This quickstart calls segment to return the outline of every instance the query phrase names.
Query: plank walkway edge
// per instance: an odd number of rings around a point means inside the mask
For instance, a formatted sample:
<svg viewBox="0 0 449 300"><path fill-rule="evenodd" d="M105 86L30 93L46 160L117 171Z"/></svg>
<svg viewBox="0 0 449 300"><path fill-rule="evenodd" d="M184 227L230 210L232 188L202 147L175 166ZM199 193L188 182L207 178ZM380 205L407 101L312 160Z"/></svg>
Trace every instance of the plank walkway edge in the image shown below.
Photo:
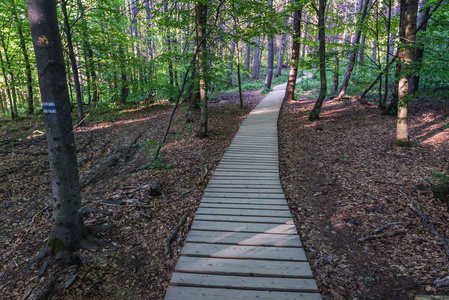
<svg viewBox="0 0 449 300"><path fill-rule="evenodd" d="M268 300L276 299L291 300L315 300L322 299L297 232L280 183L279 174L277 124L280 109L285 90L285 84L275 87L244 120L232 142L214 172L204 193L173 274L164 300L216 300L249 299Z"/></svg>

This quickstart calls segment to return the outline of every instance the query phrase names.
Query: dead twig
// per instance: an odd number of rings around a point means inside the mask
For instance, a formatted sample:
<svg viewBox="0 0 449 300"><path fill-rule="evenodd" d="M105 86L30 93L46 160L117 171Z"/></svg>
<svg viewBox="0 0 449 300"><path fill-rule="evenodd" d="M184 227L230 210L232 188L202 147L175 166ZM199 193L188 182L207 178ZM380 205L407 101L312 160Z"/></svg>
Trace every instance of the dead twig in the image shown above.
<svg viewBox="0 0 449 300"><path fill-rule="evenodd" d="M171 244L176 237L182 225L186 222L187 218L187 213L183 215L183 216L168 238L166 242L165 249L165 257L168 258L170 257L170 252Z"/></svg>
<svg viewBox="0 0 449 300"><path fill-rule="evenodd" d="M389 234L382 234L380 235L376 234L361 238L357 241L361 242L365 242L363 241L378 239L388 237L393 237L402 234L404 234L408 231L404 229L401 229L399 230Z"/></svg>
<svg viewBox="0 0 449 300"><path fill-rule="evenodd" d="M167 201L164 189L161 186L155 179L151 177L151 179L157 187L160 192L162 193L164 201L165 204Z"/></svg>
<svg viewBox="0 0 449 300"><path fill-rule="evenodd" d="M401 222L391 222L393 223L388 223L385 225L381 227L374 230L374 234L378 234L384 231L390 227L394 225L401 224L403 223Z"/></svg>
<svg viewBox="0 0 449 300"><path fill-rule="evenodd" d="M202 178L195 186L184 192L179 195L176 199L170 200L167 202L173 202L177 201L183 196L189 193L195 189L204 182L208 174L207 164L205 164L204 169L205 167L205 172Z"/></svg>
<svg viewBox="0 0 449 300"><path fill-rule="evenodd" d="M411 209L415 211L421 218L424 223L429 229L430 231L438 237L440 242L442 243L442 247L445 249L445 253L449 256L449 241L440 234L437 230L432 223L430 223L426 215L412 203L414 201L413 197L409 198L403 191L399 190L399 191L404 197L410 201L408 205Z"/></svg>

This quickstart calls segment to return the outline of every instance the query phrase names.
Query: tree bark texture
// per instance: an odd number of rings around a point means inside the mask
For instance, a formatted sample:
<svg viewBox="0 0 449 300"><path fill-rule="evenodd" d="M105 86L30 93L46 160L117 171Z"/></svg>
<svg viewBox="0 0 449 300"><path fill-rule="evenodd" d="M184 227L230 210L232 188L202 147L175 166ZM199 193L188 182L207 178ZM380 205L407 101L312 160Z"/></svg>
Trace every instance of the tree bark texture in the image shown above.
<svg viewBox="0 0 449 300"><path fill-rule="evenodd" d="M207 5L200 1L197 1L195 7L195 16L196 34L197 42L199 46L198 56L199 74L199 90L201 114L201 118L200 127L198 135L201 139L202 138L206 137L208 132L208 114L207 91L207 84L206 80L207 72L207 62L206 45L206 41L202 41L205 37L207 22Z"/></svg>
<svg viewBox="0 0 449 300"><path fill-rule="evenodd" d="M414 58L414 62L415 70L419 72L421 68L422 61L424 56L424 46L419 43L415 49ZM427 23L428 17L430 13L430 7L418 13L417 19L418 27L421 27L420 32L425 32L427 28ZM409 90L410 94L416 93L419 89L419 85L420 77L419 73L414 73L410 79L410 85ZM423 7L428 1L421 1Z"/></svg>
<svg viewBox="0 0 449 300"><path fill-rule="evenodd" d="M258 47L261 43L259 37L256 37L256 43L258 46L256 46L254 50L253 69L252 79L257 80L259 79L260 65L261 61L260 60L260 48Z"/></svg>
<svg viewBox="0 0 449 300"><path fill-rule="evenodd" d="M293 19L293 25L292 48L292 54L290 70L288 79L286 87L286 92L284 97L284 101L291 101L295 100L294 95L298 70L298 66L300 53L300 47L301 25L302 7L295 11ZM293 0L294 3L299 3L299 0Z"/></svg>
<svg viewBox="0 0 449 300"><path fill-rule="evenodd" d="M277 66L275 74L275 77L281 76L283 64L285 48L286 34L282 34L280 40L280 45L278 55L278 59Z"/></svg>
<svg viewBox="0 0 449 300"><path fill-rule="evenodd" d="M37 0L27 0L28 12L33 43L36 56L39 84L42 100L52 182L53 196L53 222L48 244L52 249L53 254L60 256L77 249L87 247L89 238L80 213L81 201L74 136L70 111L70 104L60 35L58 29L55 1Z"/></svg>
<svg viewBox="0 0 449 300"><path fill-rule="evenodd" d="M396 144L400 146L410 146L410 141L408 131L408 110L407 103L409 100L409 82L412 72L414 53L414 49L413 45L416 40L416 15L418 8L418 0L406 0L406 8L404 21L405 31L405 36L401 37L402 43L405 44L403 57L401 57L401 69L398 92L399 99L398 110Z"/></svg>
<svg viewBox="0 0 449 300"><path fill-rule="evenodd" d="M325 45L326 47L325 38L325 16L326 0L319 0L318 16L319 38L319 47L320 69L320 79L321 83L319 96L312 110L309 115L309 121L313 121L318 120L321 109L323 103L326 96L327 90L326 67L326 52Z"/></svg>
<svg viewBox="0 0 449 300"><path fill-rule="evenodd" d="M268 42L268 49L267 68L267 74L264 87L266 89L271 89L272 80L273 76L274 58L274 39L271 37Z"/></svg>

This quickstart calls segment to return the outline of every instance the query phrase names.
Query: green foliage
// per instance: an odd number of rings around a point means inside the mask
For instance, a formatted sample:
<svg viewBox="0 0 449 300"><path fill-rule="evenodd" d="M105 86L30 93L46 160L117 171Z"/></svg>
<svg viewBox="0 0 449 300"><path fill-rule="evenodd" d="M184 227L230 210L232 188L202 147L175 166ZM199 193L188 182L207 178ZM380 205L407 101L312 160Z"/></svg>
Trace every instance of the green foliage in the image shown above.
<svg viewBox="0 0 449 300"><path fill-rule="evenodd" d="M153 141L153 140L150 139L146 141L139 142L139 145L140 149L147 153L147 157L151 160L154 157L156 150L159 146L162 147L164 146L164 143L160 144ZM163 161L163 157L165 153L164 151L160 151L158 157L155 159L150 163L144 164L144 167L151 169L156 169L160 170L165 169L169 169L173 168L173 164L168 164ZM173 136L175 137L179 134L177 133Z"/></svg>

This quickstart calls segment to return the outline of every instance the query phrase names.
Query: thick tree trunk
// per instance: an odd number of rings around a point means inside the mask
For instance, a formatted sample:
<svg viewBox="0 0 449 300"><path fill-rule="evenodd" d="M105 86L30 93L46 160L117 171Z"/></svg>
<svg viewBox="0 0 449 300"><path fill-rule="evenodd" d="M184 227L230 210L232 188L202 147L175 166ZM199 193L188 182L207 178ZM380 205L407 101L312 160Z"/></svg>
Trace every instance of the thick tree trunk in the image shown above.
<svg viewBox="0 0 449 300"><path fill-rule="evenodd" d="M363 8L362 14L357 24L357 30L354 37L353 44L355 50L351 53L350 58L348 64L347 71L338 95L335 98L337 101L342 99L346 92L347 87L349 83L352 73L354 69L357 53L356 49L359 44L362 30L362 25L366 16L370 0L360 0L362 4L362 10Z"/></svg>
<svg viewBox="0 0 449 300"><path fill-rule="evenodd" d="M258 52L261 52L259 46L261 44L259 36L258 38L257 36L255 42L258 46L255 47L254 51L254 55L253 70L252 79L257 80L259 79L260 65L261 61L260 60L260 53Z"/></svg>
<svg viewBox="0 0 449 300"><path fill-rule="evenodd" d="M405 34L402 38L402 43L405 44L403 57L401 59L401 71L399 83L399 94L398 112L397 127L396 144L400 146L410 146L410 141L408 133L408 109L407 105L409 94L409 82L412 71L414 55L414 48L413 46L416 40L416 15L418 8L418 0L407 0L406 5L405 19L404 20Z"/></svg>
<svg viewBox="0 0 449 300"><path fill-rule="evenodd" d="M415 72L420 70L424 55L424 47L419 42L417 47L416 47L414 56L414 60ZM417 22L421 32L425 32L427 28L427 23L428 17L430 13L430 7L420 12L419 11ZM414 73L410 79L410 85L409 89L410 94L416 93L419 89L419 84L420 78L419 73ZM428 2L426 1L422 1L421 4L424 5Z"/></svg>
<svg viewBox="0 0 449 300"><path fill-rule="evenodd" d="M301 9L295 11L293 19L293 25L292 48L292 54L290 70L288 79L286 87L286 92L284 97L284 101L291 101L295 100L294 95L297 77L300 51L300 43L299 39L301 35L301 26L302 6ZM291 0L297 3L300 0Z"/></svg>
<svg viewBox="0 0 449 300"><path fill-rule="evenodd" d="M237 68L238 82L239 92L240 108L243 108L243 104L242 89L241 82L240 65L240 53L238 41L236 45L237 49Z"/></svg>
<svg viewBox="0 0 449 300"><path fill-rule="evenodd" d="M327 90L326 67L325 63L326 61L326 52L325 45L326 47L325 38L325 16L326 0L319 0L319 7L317 12L318 14L319 40L319 46L320 68L320 79L321 83L319 96L312 110L309 115L309 121L313 121L318 120L321 109L323 103L326 96Z"/></svg>
<svg viewBox="0 0 449 300"><path fill-rule="evenodd" d="M34 48L36 55L36 60L43 107L53 191L53 222L49 240L47 245L51 248L51 253L58 257L65 256L70 252L80 248L94 248L97 244L88 234L83 222L82 216L79 212L81 205L81 199L74 137L70 110L70 106L61 41L58 29L55 1L37 0L27 0L28 12Z"/></svg>
<svg viewBox="0 0 449 300"><path fill-rule="evenodd" d="M206 137L208 133L208 114L207 91L207 85L206 78L207 68L206 45L206 41L202 41L205 37L207 22L207 2L205 5L202 1L197 1L195 7L195 16L196 34L197 42L199 46L198 56L199 74L199 91L201 106L201 116L200 129L198 135L201 139L202 138Z"/></svg>
<svg viewBox="0 0 449 300"><path fill-rule="evenodd" d="M32 73L29 58L28 52L26 48L26 44L25 39L23 34L22 25L18 18L15 0L12 0L11 2L12 13L17 29L19 36L19 42L25 64L27 81L27 88L28 92L27 99L27 114L33 114L34 110L33 97L33 92Z"/></svg>
<svg viewBox="0 0 449 300"><path fill-rule="evenodd" d="M72 40L71 30L68 18L66 6L66 0L60 0L61 8L63 16L64 22L64 29L66 34L68 51L69 51L69 55L72 71L75 89L76 94L77 106L78 118L78 122L81 123L84 118L83 100L81 91L81 87L79 77L78 69L75 56Z"/></svg>
<svg viewBox="0 0 449 300"><path fill-rule="evenodd" d="M390 53L390 49L391 29L391 22L392 4L392 0L389 0L388 6L388 10L387 31L387 48L386 63L387 67L389 65ZM385 73L385 81L384 92L383 97L381 103L381 107L386 107L387 100L389 91L388 85L389 85L389 72Z"/></svg>
<svg viewBox="0 0 449 300"><path fill-rule="evenodd" d="M281 75L282 71L282 67L283 65L285 48L286 34L282 34L284 35L281 35L280 44L278 55L278 59L277 66L275 74L275 77L277 77Z"/></svg>
<svg viewBox="0 0 449 300"><path fill-rule="evenodd" d="M274 57L274 40L275 39L271 38L270 39L268 42L268 49L267 68L267 74L264 87L266 89L271 89L272 79L273 75Z"/></svg>

